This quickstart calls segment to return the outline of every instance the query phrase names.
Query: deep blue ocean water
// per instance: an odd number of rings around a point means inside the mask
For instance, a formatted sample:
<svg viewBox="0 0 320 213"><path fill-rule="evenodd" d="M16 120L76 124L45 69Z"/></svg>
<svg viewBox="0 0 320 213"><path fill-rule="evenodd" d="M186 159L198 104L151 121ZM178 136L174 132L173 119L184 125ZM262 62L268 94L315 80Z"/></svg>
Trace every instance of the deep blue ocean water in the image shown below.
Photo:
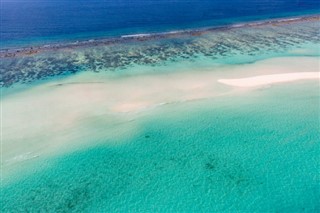
<svg viewBox="0 0 320 213"><path fill-rule="evenodd" d="M23 45L37 42L72 39L85 39L103 36L116 36L127 34L166 31L228 24L246 21L307 14L319 12L320 4L318 0L232 0L225 1L223 0L206 0L202 1L196 0L133 0L40 0L5 0L1 2L1 29L0 34L3 47Z"/></svg>

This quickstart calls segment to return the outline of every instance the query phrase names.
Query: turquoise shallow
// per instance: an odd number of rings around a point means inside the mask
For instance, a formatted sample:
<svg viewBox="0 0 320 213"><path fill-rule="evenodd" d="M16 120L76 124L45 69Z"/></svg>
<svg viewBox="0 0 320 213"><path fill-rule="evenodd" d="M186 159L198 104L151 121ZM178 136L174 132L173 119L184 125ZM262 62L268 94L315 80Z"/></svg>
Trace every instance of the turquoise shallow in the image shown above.
<svg viewBox="0 0 320 213"><path fill-rule="evenodd" d="M118 145L100 146L43 161L38 161L38 166L45 165L46 168L20 178L16 181L2 188L2 212L36 212L40 211L53 212L88 212L104 210L114 212L179 212L221 212L319 212L319 121L319 85L317 81L299 81L301 82L283 84L249 92L236 96L229 96L208 100L168 105L157 109L152 113L147 113L142 119L134 121L142 128L139 134L120 141ZM91 142L104 139L97 135Z"/></svg>

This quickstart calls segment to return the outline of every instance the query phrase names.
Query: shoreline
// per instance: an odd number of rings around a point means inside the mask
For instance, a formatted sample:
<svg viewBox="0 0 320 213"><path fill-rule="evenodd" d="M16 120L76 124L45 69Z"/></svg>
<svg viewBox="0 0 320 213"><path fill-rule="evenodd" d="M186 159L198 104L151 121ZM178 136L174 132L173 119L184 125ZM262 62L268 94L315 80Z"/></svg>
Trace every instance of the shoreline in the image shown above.
<svg viewBox="0 0 320 213"><path fill-rule="evenodd" d="M307 21L320 21L320 15L304 15L302 16L296 16L284 18L270 19L263 21L254 21L235 24L218 26L216 27L211 27L196 29L191 29L174 31L158 33L144 33L140 34L124 35L116 37L106 38L92 39L81 41L68 42L64 43L61 42L36 46L32 46L21 48L10 48L0 49L0 58L12 58L16 57L34 55L39 53L44 52L55 50L86 47L103 45L104 46L122 43L133 42L139 42L160 39L175 38L181 36L199 36L208 33L218 31L225 31L240 28L247 28L267 26L273 25L277 26L281 25L290 24Z"/></svg>

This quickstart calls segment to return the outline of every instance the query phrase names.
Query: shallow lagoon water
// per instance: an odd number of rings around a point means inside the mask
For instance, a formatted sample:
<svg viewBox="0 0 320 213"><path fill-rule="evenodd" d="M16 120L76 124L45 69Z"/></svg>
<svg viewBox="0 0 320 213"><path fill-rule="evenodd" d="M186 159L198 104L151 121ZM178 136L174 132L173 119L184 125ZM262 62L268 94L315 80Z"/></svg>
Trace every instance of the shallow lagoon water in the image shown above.
<svg viewBox="0 0 320 213"><path fill-rule="evenodd" d="M319 162L319 140L318 136L319 118L319 83L315 81L302 81L293 83L282 84L233 96L163 106L143 115L141 119L133 120L140 129L134 134L127 134L121 139L106 139L113 142L109 145L103 145L45 160L38 160L37 165L47 165L45 169L38 171L15 182L2 189L4 211L36 211L40 209L47 211L97 211L104 209L111 211L207 211L294 212L317 212L319 208ZM92 138L92 142L103 139L97 134Z"/></svg>

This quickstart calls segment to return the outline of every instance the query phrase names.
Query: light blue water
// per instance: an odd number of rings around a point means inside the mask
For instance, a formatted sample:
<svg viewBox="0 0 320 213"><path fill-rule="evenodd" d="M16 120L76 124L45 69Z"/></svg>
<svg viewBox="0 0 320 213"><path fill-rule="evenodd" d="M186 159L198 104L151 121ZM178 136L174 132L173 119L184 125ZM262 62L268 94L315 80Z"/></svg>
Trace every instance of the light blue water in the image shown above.
<svg viewBox="0 0 320 213"><path fill-rule="evenodd" d="M47 168L26 176L2 189L2 212L40 211L55 212L79 211L90 212L94 211L127 212L148 212L152 211L171 212L183 211L190 212L208 211L273 212L316 212L320 211L319 200L319 151L319 84L315 81L302 81L294 83L283 84L266 89L253 91L237 96L219 98L212 100L164 106L136 121L141 128L138 135L124 141L112 141L123 145L101 146L48 160L38 162L38 167L45 164ZM91 141L104 139L97 135Z"/></svg>

